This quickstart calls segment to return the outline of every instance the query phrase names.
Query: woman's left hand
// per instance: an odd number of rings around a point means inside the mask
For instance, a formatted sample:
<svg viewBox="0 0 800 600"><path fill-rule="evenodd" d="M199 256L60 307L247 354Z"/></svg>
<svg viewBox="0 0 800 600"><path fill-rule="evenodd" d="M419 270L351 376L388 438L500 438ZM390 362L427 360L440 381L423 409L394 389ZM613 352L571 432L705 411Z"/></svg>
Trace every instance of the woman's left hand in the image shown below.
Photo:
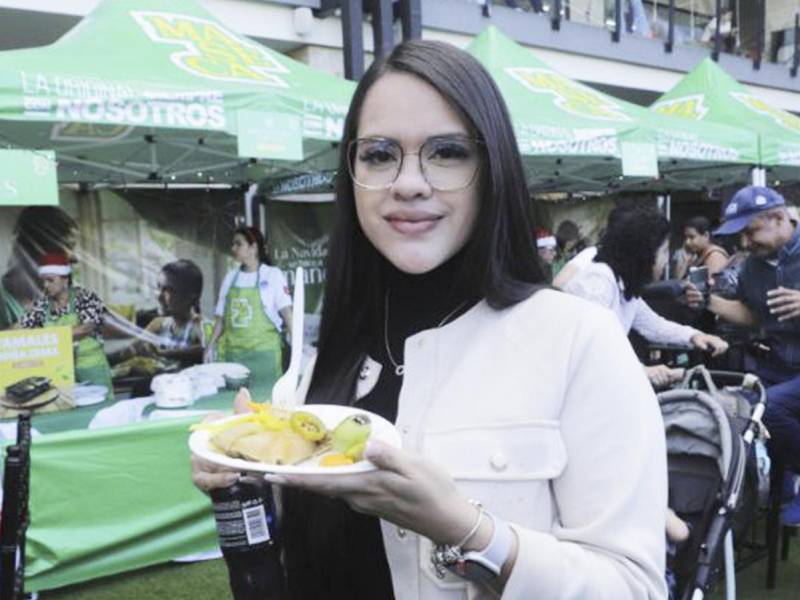
<svg viewBox="0 0 800 600"><path fill-rule="evenodd" d="M289 486L326 496L340 498L356 511L382 518L402 528L414 531L438 544L454 544L460 541L476 522L477 510L458 491L452 478L438 466L380 442L370 441L364 454L378 469L370 472L350 474L312 475L266 475L265 479L270 483Z"/></svg>

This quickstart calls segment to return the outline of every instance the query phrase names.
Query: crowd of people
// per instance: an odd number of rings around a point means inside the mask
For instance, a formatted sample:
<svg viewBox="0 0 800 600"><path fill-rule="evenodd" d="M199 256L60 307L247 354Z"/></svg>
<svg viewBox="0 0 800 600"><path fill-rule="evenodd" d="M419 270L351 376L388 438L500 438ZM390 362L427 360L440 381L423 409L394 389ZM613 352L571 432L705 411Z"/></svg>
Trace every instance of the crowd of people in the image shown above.
<svg viewBox="0 0 800 600"><path fill-rule="evenodd" d="M239 227L233 234L231 252L238 266L227 274L219 291L213 321L202 315L200 303L204 288L203 272L191 259L179 259L163 265L156 279L156 313L140 328L116 315L96 293L73 282L79 260L75 254L77 223L60 209L51 207L28 207L21 213L15 228L10 261L0 287L0 329L70 326L72 331L76 382L107 387L107 399L114 399L112 367L138 357L156 357L165 367L181 369L205 361L230 361L246 365L251 371L251 385L267 389L280 375L284 347L290 340L291 299L285 277L280 269L272 265L262 233L254 227ZM104 338L130 338L130 343L121 349L107 353L104 349Z"/></svg>

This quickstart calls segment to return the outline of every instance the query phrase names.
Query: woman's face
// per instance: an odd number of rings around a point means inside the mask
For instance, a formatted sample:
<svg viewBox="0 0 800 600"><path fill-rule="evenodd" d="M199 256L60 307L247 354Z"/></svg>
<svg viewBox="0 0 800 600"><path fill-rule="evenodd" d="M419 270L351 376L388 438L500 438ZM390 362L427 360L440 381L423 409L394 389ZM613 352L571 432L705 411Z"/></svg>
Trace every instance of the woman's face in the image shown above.
<svg viewBox="0 0 800 600"><path fill-rule="evenodd" d="M176 284L172 277L162 271L159 274L157 282L157 299L159 307L159 314L167 316L173 316L182 314L191 308L191 302L186 298L185 290L181 290Z"/></svg>
<svg viewBox="0 0 800 600"><path fill-rule="evenodd" d="M365 235L379 252L401 271L419 275L434 269L460 251L471 235L478 211L478 174L467 187L451 191L435 190L427 181L421 170L418 153L423 143L435 136L472 136L471 132L457 111L431 86L415 76L398 73L389 73L382 76L369 90L363 103L358 125L357 138L388 138L397 142L405 154L397 180L387 189L366 189L354 183L354 195L358 221Z"/></svg>
<svg viewBox="0 0 800 600"><path fill-rule="evenodd" d="M653 280L656 281L660 279L663 274L669 259L669 251L668 240L665 239L656 252L653 268Z"/></svg>
<svg viewBox="0 0 800 600"><path fill-rule="evenodd" d="M69 288L69 277L51 274L40 276L44 295L49 299L55 299Z"/></svg>
<svg viewBox="0 0 800 600"><path fill-rule="evenodd" d="M234 235L231 248L233 258L238 262L242 264L258 257L258 252L256 244L250 244L242 234L238 233Z"/></svg>
<svg viewBox="0 0 800 600"><path fill-rule="evenodd" d="M692 253L697 254L701 252L706 248L710 241L708 233L702 234L692 227L686 227L684 231L684 245L687 250Z"/></svg>

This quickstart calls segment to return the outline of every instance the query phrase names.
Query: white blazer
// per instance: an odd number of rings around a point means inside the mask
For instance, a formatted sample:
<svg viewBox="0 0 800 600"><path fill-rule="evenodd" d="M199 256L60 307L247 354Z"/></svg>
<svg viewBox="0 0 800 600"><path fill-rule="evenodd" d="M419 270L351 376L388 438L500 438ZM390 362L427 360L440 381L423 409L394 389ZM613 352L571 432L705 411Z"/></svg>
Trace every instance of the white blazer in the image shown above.
<svg viewBox="0 0 800 600"><path fill-rule="evenodd" d="M442 465L453 477L464 496L481 501L488 510L511 523L519 538L518 556L502 598L523 600L666 599L664 577L667 492L666 457L663 426L654 394L615 316L609 311L558 291L544 290L508 310L495 311L483 301L445 327L423 331L405 340L405 372L396 424L402 436L404 450ZM397 600L470 600L496 597L487 589L451 575L438 580L430 561L431 541L382 520L382 530Z"/></svg>

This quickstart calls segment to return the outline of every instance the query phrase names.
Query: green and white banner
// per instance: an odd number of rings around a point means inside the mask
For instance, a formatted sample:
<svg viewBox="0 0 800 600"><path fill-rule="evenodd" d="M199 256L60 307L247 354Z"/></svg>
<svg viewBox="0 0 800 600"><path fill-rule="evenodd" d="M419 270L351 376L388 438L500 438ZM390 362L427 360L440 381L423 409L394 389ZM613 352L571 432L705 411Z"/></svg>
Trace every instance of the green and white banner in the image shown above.
<svg viewBox="0 0 800 600"><path fill-rule="evenodd" d="M343 123L355 83L309 67L231 30L216 20L196 0L104 0L66 35L49 46L0 52L0 116L4 136L21 146L49 147L57 151L60 181L124 182L162 180L186 182L259 180L272 173L244 171L250 158L279 161L278 168L287 161L314 160L341 138ZM242 135L237 152L236 136Z"/></svg>
<svg viewBox="0 0 800 600"><path fill-rule="evenodd" d="M58 205L58 189L56 171L56 163L54 153L50 151L30 151L24 150L2 149L0 153L0 206L5 205Z"/></svg>
<svg viewBox="0 0 800 600"><path fill-rule="evenodd" d="M729 75L711 59L704 59L669 91L662 96L651 106L651 110L657 113L691 120L698 124L712 123L745 128L758 136L759 142L758 162L762 165L781 167L800 167L800 118L786 111L776 108L752 93Z"/></svg>

